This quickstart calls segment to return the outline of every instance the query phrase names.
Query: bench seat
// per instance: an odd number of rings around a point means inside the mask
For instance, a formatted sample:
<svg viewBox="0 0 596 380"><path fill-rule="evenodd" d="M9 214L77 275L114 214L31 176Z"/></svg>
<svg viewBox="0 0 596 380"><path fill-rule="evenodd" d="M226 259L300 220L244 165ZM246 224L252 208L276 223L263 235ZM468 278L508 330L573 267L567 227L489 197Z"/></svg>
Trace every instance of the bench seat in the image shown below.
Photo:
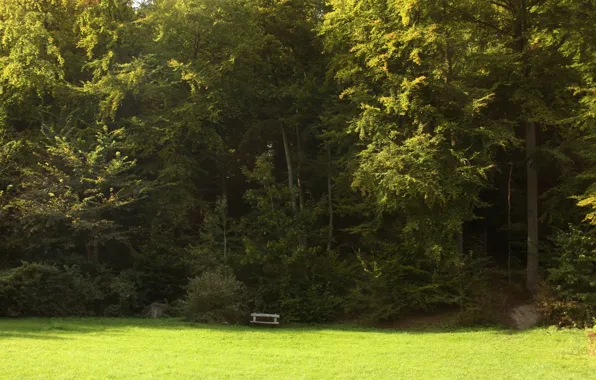
<svg viewBox="0 0 596 380"><path fill-rule="evenodd" d="M250 323L260 324L264 324L279 325L279 321L277 320L281 317L280 316L279 314L275 314L255 313L251 313L252 321L251 319ZM267 321L257 320L257 318L271 318L274 320L272 321Z"/></svg>

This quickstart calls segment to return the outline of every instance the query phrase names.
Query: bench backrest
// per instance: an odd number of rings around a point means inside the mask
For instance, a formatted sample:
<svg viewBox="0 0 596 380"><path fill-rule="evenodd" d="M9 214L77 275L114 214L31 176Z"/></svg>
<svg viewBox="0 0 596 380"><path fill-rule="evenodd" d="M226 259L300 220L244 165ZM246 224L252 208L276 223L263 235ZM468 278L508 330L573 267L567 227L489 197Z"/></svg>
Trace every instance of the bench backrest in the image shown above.
<svg viewBox="0 0 596 380"><path fill-rule="evenodd" d="M280 315L278 314L273 314L255 313L251 313L251 316L254 317L267 317L276 318L280 318Z"/></svg>

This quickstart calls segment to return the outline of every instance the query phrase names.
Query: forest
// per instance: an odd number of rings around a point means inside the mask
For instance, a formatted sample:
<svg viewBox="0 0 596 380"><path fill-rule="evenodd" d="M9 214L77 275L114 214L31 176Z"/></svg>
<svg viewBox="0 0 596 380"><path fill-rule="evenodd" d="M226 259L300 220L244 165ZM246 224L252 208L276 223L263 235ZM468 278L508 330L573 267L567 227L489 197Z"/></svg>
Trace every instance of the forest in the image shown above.
<svg viewBox="0 0 596 380"><path fill-rule="evenodd" d="M282 313L283 321L309 323L355 320L365 323L382 323L417 314L456 310L462 324L495 323L505 308L532 299L547 320L560 326L593 326L596 309L596 0L0 0L0 316L140 316L152 302L167 305L167 312L202 321L246 321L247 311Z"/></svg>

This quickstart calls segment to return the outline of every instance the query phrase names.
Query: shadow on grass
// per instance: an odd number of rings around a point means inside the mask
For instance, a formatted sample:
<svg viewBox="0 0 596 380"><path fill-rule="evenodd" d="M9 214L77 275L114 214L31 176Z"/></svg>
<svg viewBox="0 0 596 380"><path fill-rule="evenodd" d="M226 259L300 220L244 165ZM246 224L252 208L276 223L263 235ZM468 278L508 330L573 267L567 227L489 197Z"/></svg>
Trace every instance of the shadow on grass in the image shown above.
<svg viewBox="0 0 596 380"><path fill-rule="evenodd" d="M74 335L90 333L101 333L107 330L107 326L95 324L93 319L89 319L85 324L85 319L73 318L60 319L48 318L0 318L0 340L14 338L18 339L59 340L64 340L73 339L68 335Z"/></svg>
<svg viewBox="0 0 596 380"><path fill-rule="evenodd" d="M140 318L24 318L22 319L0 319L0 340L13 338L40 339L73 339L68 335L93 334L108 334L112 335L125 334L124 330L137 329L152 329L178 331L195 331L206 330L234 334L241 333L270 334L284 334L292 332L317 333L368 333L389 335L408 334L471 334L480 332L504 335L509 335L517 332L501 327L455 328L430 328L418 327L405 330L386 328L381 329L347 324L317 325L288 324L274 327L255 325L219 325L194 323L175 318L154 319Z"/></svg>
<svg viewBox="0 0 596 380"><path fill-rule="evenodd" d="M0 332L0 342L4 339L21 339L44 340L69 340L69 338L63 336L51 335L44 334L44 335L38 333L34 333L18 332L10 331L8 332Z"/></svg>

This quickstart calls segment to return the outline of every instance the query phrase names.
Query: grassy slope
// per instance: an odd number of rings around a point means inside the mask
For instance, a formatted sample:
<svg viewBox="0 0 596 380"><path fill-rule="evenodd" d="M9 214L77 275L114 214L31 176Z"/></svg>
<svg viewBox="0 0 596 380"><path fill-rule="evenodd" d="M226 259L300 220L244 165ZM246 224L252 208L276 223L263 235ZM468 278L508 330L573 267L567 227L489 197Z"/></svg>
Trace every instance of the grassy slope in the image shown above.
<svg viewBox="0 0 596 380"><path fill-rule="evenodd" d="M264 328L207 326L193 325L173 320L98 319L27 319L23 320L0 320L0 378L30 379L41 378L163 379L220 378L290 379L365 378L444 379L596 379L596 359L587 356L585 331L555 331L541 329L515 334L497 330L464 330L453 332L425 332L421 333L337 327L268 329Z"/></svg>

